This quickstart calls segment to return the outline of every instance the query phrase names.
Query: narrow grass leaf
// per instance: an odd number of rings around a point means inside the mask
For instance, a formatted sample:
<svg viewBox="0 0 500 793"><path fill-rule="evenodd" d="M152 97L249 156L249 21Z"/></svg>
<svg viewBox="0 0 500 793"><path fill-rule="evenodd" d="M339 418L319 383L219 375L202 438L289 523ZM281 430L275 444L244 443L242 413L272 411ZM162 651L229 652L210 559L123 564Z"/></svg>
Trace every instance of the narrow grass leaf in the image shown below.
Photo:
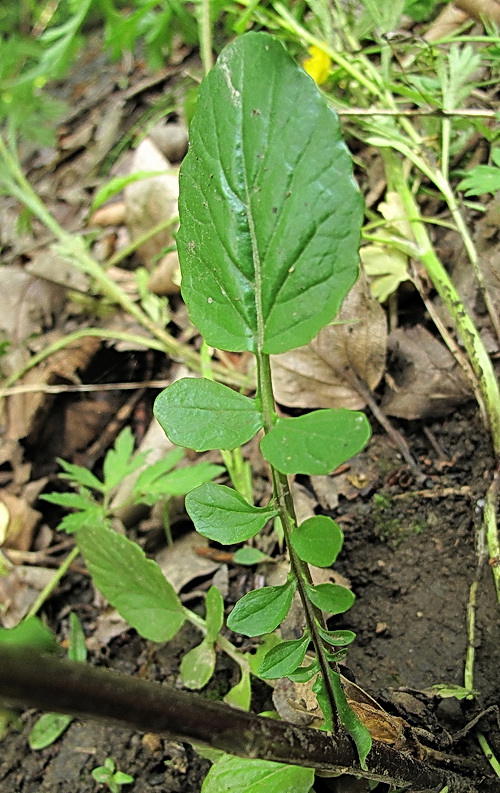
<svg viewBox="0 0 500 793"><path fill-rule="evenodd" d="M284 677L295 671L303 662L308 647L310 642L310 636L307 635L300 639L283 642L270 650L265 657L262 662L259 669L259 675L265 679L274 679Z"/></svg>
<svg viewBox="0 0 500 793"><path fill-rule="evenodd" d="M182 293L194 324L200 329L208 344L226 350L280 353L309 342L325 324L333 319L357 275L357 252L363 204L352 176L352 160L341 138L337 115L329 108L311 78L288 56L281 42L265 33L251 33L241 36L221 52L216 65L201 85L195 116L190 129L190 150L181 167L179 209L181 224L177 239L182 275Z"/></svg>
<svg viewBox="0 0 500 793"><path fill-rule="evenodd" d="M232 630L248 636L256 636L272 632L283 620L289 611L296 586L295 581L290 581L283 585L266 587L249 592L237 602L227 621L228 627Z"/></svg>
<svg viewBox="0 0 500 793"><path fill-rule="evenodd" d="M307 768L260 760L241 758L230 755L223 755L210 769L203 783L201 793L221 793L225 791L232 793L294 793L309 793L314 781L314 771Z"/></svg>
<svg viewBox="0 0 500 793"><path fill-rule="evenodd" d="M330 518L326 516L315 516L306 520L295 529L291 536L291 544L300 558L304 561L318 567L329 567L334 563L342 547L343 537L340 527Z"/></svg>
<svg viewBox="0 0 500 793"><path fill-rule="evenodd" d="M232 544L245 541L256 535L270 519L277 514L275 510L265 507L260 508L250 505L241 495L231 488L211 483L207 483L197 488L188 494L186 498L186 508L198 532L208 538L224 544Z"/></svg>
<svg viewBox="0 0 500 793"><path fill-rule="evenodd" d="M341 408L319 410L299 417L278 419L272 430L261 439L261 450L265 459L282 473L289 474L326 475L358 453L369 440L371 432L369 423L364 414L356 411Z"/></svg>
<svg viewBox="0 0 500 793"><path fill-rule="evenodd" d="M154 407L154 414L164 431L173 443L200 451L215 449L233 449L247 442L262 426L262 419L254 400L244 396L221 384L204 378L183 378L172 384L157 397Z"/></svg>
<svg viewBox="0 0 500 793"><path fill-rule="evenodd" d="M184 611L181 603L173 588L154 561L147 559L140 546L112 530L89 526L77 532L77 542L96 586L127 622L145 638L158 642L163 642L173 638L185 621Z"/></svg>
<svg viewBox="0 0 500 793"><path fill-rule="evenodd" d="M346 611L351 608L355 600L355 596L353 592L345 587L339 585L327 583L312 586L306 584L307 593L308 597L314 605L322 610L331 614L338 614Z"/></svg>

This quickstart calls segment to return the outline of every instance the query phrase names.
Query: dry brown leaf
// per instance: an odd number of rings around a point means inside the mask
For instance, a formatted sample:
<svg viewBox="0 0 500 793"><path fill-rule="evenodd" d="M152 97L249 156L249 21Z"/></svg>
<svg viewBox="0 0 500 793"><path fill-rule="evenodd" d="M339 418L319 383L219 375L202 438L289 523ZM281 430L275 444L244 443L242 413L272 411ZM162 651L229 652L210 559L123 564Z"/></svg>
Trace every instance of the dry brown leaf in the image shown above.
<svg viewBox="0 0 500 793"><path fill-rule="evenodd" d="M7 548L24 551L31 550L33 538L33 533L41 518L41 513L29 506L24 499L20 498L6 490L0 491L0 500L1 506L7 510L9 516L4 538L2 544Z"/></svg>
<svg viewBox="0 0 500 793"><path fill-rule="evenodd" d="M170 171L160 175L133 182L125 188L126 221L133 241L158 224L176 216L178 212L177 202L179 191L177 173L172 173L172 167L168 160L164 157L152 141L147 138L141 142L135 153L132 172L147 172ZM167 246L172 245L174 228L167 228L137 248L137 255L143 265L149 269L154 266L155 260Z"/></svg>
<svg viewBox="0 0 500 793"><path fill-rule="evenodd" d="M167 296L180 293L180 288L181 276L178 256L177 251L171 251L162 258L158 266L153 272L150 278L148 286L151 292L160 296Z"/></svg>
<svg viewBox="0 0 500 793"><path fill-rule="evenodd" d="M348 295L334 324L326 326L310 344L277 356L272 356L272 366L273 382L278 402L291 407L317 408L343 407L353 409L362 409L366 403L345 374L348 369L374 390L384 373L387 337L387 327L385 313L378 303L370 294L364 278L360 276L355 286Z"/></svg>
<svg viewBox="0 0 500 793"><path fill-rule="evenodd" d="M125 221L125 204L121 201L117 201L101 207L94 212L89 219L89 225L107 226L122 225Z"/></svg>
<svg viewBox="0 0 500 793"><path fill-rule="evenodd" d="M15 566L7 576L0 577L0 602L2 606L0 614L3 627L12 628L20 622L26 614L38 595L53 578L55 574L54 570L35 566Z"/></svg>
<svg viewBox="0 0 500 793"><path fill-rule="evenodd" d="M471 396L469 385L461 369L445 346L422 326L418 325L412 328L399 328L391 333L389 339L389 348L392 353L394 363L391 367L391 374L396 386L385 395L382 406L387 414L410 420L431 416L445 415L454 407L467 401Z"/></svg>
<svg viewBox="0 0 500 793"><path fill-rule="evenodd" d="M28 338L39 334L48 326L52 324L53 316L60 311L65 299L65 290L61 287L32 275L23 268L15 266L6 266L0 269L0 293L2 297L2 310L0 316L0 332L15 347L22 344ZM11 373L9 354L2 358L2 370Z"/></svg>
<svg viewBox="0 0 500 793"><path fill-rule="evenodd" d="M100 345L100 339L88 337L74 342L48 358L25 375L20 382L24 385L54 384L62 379L77 381L76 372L84 367ZM32 434L35 430L35 423L45 410L48 410L54 398L40 391L12 395L6 399L6 430L5 439L9 441L15 441ZM57 339L61 333L42 336L37 341L43 348ZM8 458L4 457L2 449L0 459L3 463Z"/></svg>
<svg viewBox="0 0 500 793"><path fill-rule="evenodd" d="M196 547L207 545L208 541L197 533L193 531L175 541L173 545L163 550L156 556L156 560L165 576L177 592L196 578L209 576L220 567L220 563L199 555L195 551Z"/></svg>

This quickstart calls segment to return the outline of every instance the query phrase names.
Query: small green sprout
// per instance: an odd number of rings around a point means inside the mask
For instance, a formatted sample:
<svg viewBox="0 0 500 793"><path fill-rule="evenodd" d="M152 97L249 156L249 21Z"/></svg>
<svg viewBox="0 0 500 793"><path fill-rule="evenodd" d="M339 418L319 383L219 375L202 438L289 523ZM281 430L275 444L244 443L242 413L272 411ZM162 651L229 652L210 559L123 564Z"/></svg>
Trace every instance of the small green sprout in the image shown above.
<svg viewBox="0 0 500 793"><path fill-rule="evenodd" d="M116 766L114 760L109 757L104 760L104 765L96 768L92 770L92 777L99 783L107 786L112 793L120 793L121 786L134 782L134 778L130 775L120 771L116 771Z"/></svg>

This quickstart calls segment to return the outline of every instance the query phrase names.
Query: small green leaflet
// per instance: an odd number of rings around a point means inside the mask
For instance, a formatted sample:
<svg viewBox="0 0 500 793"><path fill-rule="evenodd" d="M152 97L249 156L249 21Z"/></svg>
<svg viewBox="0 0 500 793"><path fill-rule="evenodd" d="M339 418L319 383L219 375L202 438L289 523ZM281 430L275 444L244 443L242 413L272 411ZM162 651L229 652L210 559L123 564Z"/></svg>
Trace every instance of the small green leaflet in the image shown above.
<svg viewBox="0 0 500 793"><path fill-rule="evenodd" d="M278 419L272 430L262 438L260 446L264 458L282 473L289 474L326 475L359 452L369 440L371 432L369 423L363 413L340 408L319 410L299 417Z"/></svg>
<svg viewBox="0 0 500 793"><path fill-rule="evenodd" d="M274 679L284 677L295 671L303 662L306 652L310 642L310 636L307 634L300 639L283 642L270 650L265 657L259 668L259 675L265 679Z"/></svg>
<svg viewBox="0 0 500 793"><path fill-rule="evenodd" d="M206 637L208 641L215 642L223 625L224 609L224 602L221 594L219 590L216 586L211 586L207 593L205 601L206 615L205 619L207 632Z"/></svg>
<svg viewBox="0 0 500 793"><path fill-rule="evenodd" d="M105 489L103 483L85 467L70 463L60 458L57 458L57 463L63 468L64 473L59 474L59 478L68 480L75 485L80 485L85 488L95 489L102 493Z"/></svg>
<svg viewBox="0 0 500 793"><path fill-rule="evenodd" d="M185 620L183 607L173 588L154 561L147 559L140 546L112 530L101 527L87 526L76 533L77 543L96 586L127 622L145 638L158 642L168 641L178 632Z"/></svg>
<svg viewBox="0 0 500 793"><path fill-rule="evenodd" d="M314 770L306 768L267 761L240 758L229 755L223 755L210 769L203 783L201 793L309 793L314 781Z"/></svg>
<svg viewBox="0 0 500 793"><path fill-rule="evenodd" d="M225 471L225 467L206 462L196 464L177 469L166 474L158 478L153 482L148 491L141 499L141 502L152 506L166 496L180 496L185 495L194 489L218 476Z"/></svg>
<svg viewBox="0 0 500 793"><path fill-rule="evenodd" d="M30 732L28 741L29 745L32 750L40 750L49 746L57 740L67 728L74 718L70 715L53 713L45 713L37 721Z"/></svg>
<svg viewBox="0 0 500 793"><path fill-rule="evenodd" d="M464 190L466 197L489 193L494 194L500 191L500 147L492 149L491 154L494 165L477 165L471 169L457 186L458 190Z"/></svg>
<svg viewBox="0 0 500 793"><path fill-rule="evenodd" d="M251 680L249 672L241 669L241 678L239 682L233 686L227 694L223 698L224 702L234 707L240 708L249 712L251 701Z"/></svg>
<svg viewBox="0 0 500 793"><path fill-rule="evenodd" d="M257 534L269 520L277 514L276 510L266 507L260 508L252 506L236 491L228 487L207 483L188 494L186 498L186 509L199 533L204 536L224 544L232 544L245 541Z"/></svg>
<svg viewBox="0 0 500 793"><path fill-rule="evenodd" d="M182 275L182 293L192 320L210 345L227 350L279 353L308 343L326 323L333 319L357 275L357 251L363 210L361 198L353 179L351 158L341 138L337 116L326 103L312 80L288 55L280 42L266 33L247 33L223 49L215 66L201 85L195 116L190 129L190 150L181 167L179 209L181 224L177 239Z"/></svg>
<svg viewBox="0 0 500 793"><path fill-rule="evenodd" d="M330 631L324 629L318 624L317 629L321 636L330 644L335 647L343 647L352 643L357 635L353 632L348 630L342 630Z"/></svg>
<svg viewBox="0 0 500 793"><path fill-rule="evenodd" d="M251 566L265 562L274 563L275 560L271 557L257 549L247 546L237 550L233 556L233 563L245 566Z"/></svg>
<svg viewBox="0 0 500 793"><path fill-rule="evenodd" d="M338 614L346 611L351 608L355 600L355 595L347 588L339 585L328 583L313 586L306 584L307 595L313 604L322 610L331 614Z"/></svg>
<svg viewBox="0 0 500 793"><path fill-rule="evenodd" d="M135 442L131 429L127 426L120 433L117 437L113 448L108 451L104 459L103 468L103 474L105 490L108 494L128 475L132 473L142 466L146 458L146 453L137 453L133 455Z"/></svg>
<svg viewBox="0 0 500 793"><path fill-rule="evenodd" d="M297 583L292 580L281 586L270 586L251 591L237 602L227 621L227 625L231 630L249 636L256 636L272 632L283 620L289 611Z"/></svg>
<svg viewBox="0 0 500 793"><path fill-rule="evenodd" d="M162 428L173 443L200 451L215 449L233 449L249 441L262 426L263 422L254 400L244 396L221 384L204 378L183 378L172 384L155 399L154 414Z"/></svg>
<svg viewBox="0 0 500 793"><path fill-rule="evenodd" d="M296 682L303 683L308 682L314 676L318 673L320 669L318 660L309 665L297 668L294 672L288 674L287 677L291 680Z"/></svg>
<svg viewBox="0 0 500 793"><path fill-rule="evenodd" d="M318 567L329 567L334 563L342 547L343 535L338 525L330 518L326 516L315 516L306 520L294 530L291 536L291 543L300 559Z"/></svg>
<svg viewBox="0 0 500 793"><path fill-rule="evenodd" d="M216 656L213 644L214 643L205 639L200 644L185 654L182 659L180 667L181 676L183 684L186 688L193 690L198 690L204 687L208 683L212 676L215 668Z"/></svg>

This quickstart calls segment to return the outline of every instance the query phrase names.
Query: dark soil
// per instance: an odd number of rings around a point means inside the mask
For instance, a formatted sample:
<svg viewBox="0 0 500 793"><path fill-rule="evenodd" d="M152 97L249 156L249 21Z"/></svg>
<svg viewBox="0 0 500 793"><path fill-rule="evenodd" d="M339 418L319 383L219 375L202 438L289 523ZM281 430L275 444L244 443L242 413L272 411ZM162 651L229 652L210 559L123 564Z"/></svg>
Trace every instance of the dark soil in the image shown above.
<svg viewBox="0 0 500 793"><path fill-rule="evenodd" d="M336 626L345 624L357 632L357 640L349 651L346 672L391 712L407 719L413 726L426 729L451 750L468 757L477 751L469 736L454 750L448 739L484 708L497 703L500 675L498 652L500 628L491 572L486 559L480 567L475 549L481 515L481 501L489 479L492 460L485 433L472 407L453 417L427 425L444 456L441 460L420 426L409 425L402 428L425 475L423 482L414 483L385 435L375 435L366 453L366 461L376 459L380 476L369 493L349 500L341 498L337 515L345 531L345 545L337 567L351 582L358 599L344 620L337 618ZM91 723L73 722L63 737L49 748L32 753L26 739L37 715L31 712L22 715L23 731L12 730L3 741L0 768L0 793L47 791L54 793L84 793L98 789L90 773L109 756L115 760L117 767L135 777L135 783L125 789L135 793L193 793L199 791L208 766L189 746ZM103 657L96 660L128 673L176 682L181 655L199 638L185 627L171 643L156 648L141 641L132 631L114 640ZM477 696L474 701L435 698L421 691L437 683L462 685L467 641L467 611L470 585L476 578L479 582L477 599L474 680ZM221 696L229 687L231 671L223 662L209 688L208 696ZM73 596L88 617L93 608L80 576L71 575ZM488 735L492 748L500 752L500 741L495 722L487 719L479 726ZM488 772L486 760L478 753L477 764Z"/></svg>

